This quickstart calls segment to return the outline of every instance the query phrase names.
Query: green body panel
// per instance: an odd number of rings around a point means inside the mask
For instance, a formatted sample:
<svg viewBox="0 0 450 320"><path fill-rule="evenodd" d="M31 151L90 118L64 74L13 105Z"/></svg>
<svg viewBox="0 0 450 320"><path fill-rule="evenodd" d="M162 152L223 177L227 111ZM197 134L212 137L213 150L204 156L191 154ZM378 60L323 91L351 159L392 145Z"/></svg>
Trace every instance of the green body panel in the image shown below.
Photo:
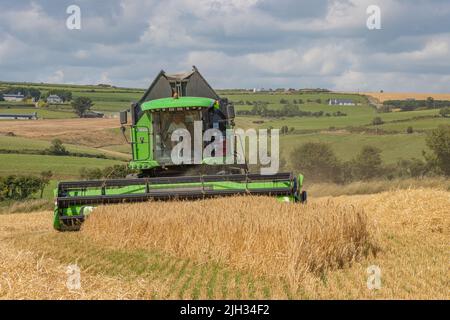
<svg viewBox="0 0 450 320"><path fill-rule="evenodd" d="M154 160L153 153L153 141L152 116L150 112L145 112L142 116L138 121L136 125L131 127L132 150L133 160L129 163L129 167L133 169L148 169L159 166L158 162Z"/></svg>
<svg viewBox="0 0 450 320"><path fill-rule="evenodd" d="M152 100L144 103L141 106L142 111L156 110L160 109L173 108L178 108L201 107L205 107L205 108L213 106L215 100L211 99L202 97L181 97L179 98L165 98Z"/></svg>
<svg viewBox="0 0 450 320"><path fill-rule="evenodd" d="M302 174L299 174L298 177L298 184L299 186L298 190L302 190L304 177Z"/></svg>
<svg viewBox="0 0 450 320"><path fill-rule="evenodd" d="M54 229L59 230L61 230L61 223L59 218L59 214L58 212L59 210L57 206L55 206L54 213L53 225Z"/></svg>

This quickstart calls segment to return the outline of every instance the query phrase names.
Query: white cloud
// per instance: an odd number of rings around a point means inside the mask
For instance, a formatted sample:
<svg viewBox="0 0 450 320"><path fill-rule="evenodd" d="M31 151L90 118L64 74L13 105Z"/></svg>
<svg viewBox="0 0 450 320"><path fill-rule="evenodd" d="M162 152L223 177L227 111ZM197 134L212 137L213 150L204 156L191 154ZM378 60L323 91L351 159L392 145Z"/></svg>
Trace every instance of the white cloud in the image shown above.
<svg viewBox="0 0 450 320"><path fill-rule="evenodd" d="M329 44L325 43L304 49L300 47L293 49L279 50L268 53L249 54L247 57L249 63L262 71L269 72L273 74L297 75L299 76L307 74L310 75L331 75L337 73L351 65L355 59L351 51L351 45L349 42L346 46L338 44Z"/></svg>
<svg viewBox="0 0 450 320"><path fill-rule="evenodd" d="M450 22L448 18L450 3L440 0L425 1L373 0L286 1L264 0L168 0L164 1L130 0L109 0L107 8L104 1L79 1L82 12L82 30L75 32L68 31L65 26L65 3L58 1L35 1L25 0L21 2L0 2L0 80L94 83L102 82L145 88L159 70L182 71L195 64L214 86L223 87L285 86L292 87L302 86L356 89L360 87L390 90L413 88L436 90L446 90L450 71ZM380 5L382 17L382 30L368 31L366 27L366 7L371 4Z"/></svg>
<svg viewBox="0 0 450 320"><path fill-rule="evenodd" d="M78 50L74 53L74 57L81 60L88 58L89 55L87 50Z"/></svg>
<svg viewBox="0 0 450 320"><path fill-rule="evenodd" d="M64 71L62 70L56 70L53 74L48 77L47 76L46 82L51 83L64 83Z"/></svg>
<svg viewBox="0 0 450 320"><path fill-rule="evenodd" d="M348 71L336 77L333 77L331 89L341 91L351 91L356 92L385 90L386 91L415 92L449 92L450 75L430 74L425 74L417 75L409 73L395 72L385 72L381 73L377 72L373 72L365 73L353 71Z"/></svg>
<svg viewBox="0 0 450 320"><path fill-rule="evenodd" d="M100 79L99 79L98 83L105 84L112 84L112 82L110 78L109 77L109 76L108 72L103 72L101 75Z"/></svg>
<svg viewBox="0 0 450 320"><path fill-rule="evenodd" d="M20 54L27 46L22 42L12 36L7 34L2 37L0 37L0 65L8 63L8 59L9 60Z"/></svg>

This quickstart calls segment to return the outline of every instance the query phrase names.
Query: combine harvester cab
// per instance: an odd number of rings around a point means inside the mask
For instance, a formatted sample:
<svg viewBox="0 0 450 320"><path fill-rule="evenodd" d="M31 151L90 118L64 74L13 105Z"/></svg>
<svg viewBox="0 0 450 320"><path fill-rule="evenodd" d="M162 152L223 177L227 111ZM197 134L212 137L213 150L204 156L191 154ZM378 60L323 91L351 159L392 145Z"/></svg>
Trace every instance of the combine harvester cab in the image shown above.
<svg viewBox="0 0 450 320"><path fill-rule="evenodd" d="M104 180L60 182L55 191L54 227L58 230L78 230L85 219L97 205L158 200L188 200L237 195L266 195L276 197L281 201L292 202L306 202L306 192L302 191L303 175L296 177L291 173L279 173L271 175L264 175L248 172L246 163L236 164L224 164L227 157L226 143L222 142L222 151L210 158L190 162L174 163L171 156L173 145L171 135L175 129L185 129L193 137L200 132L201 136L207 129L219 129L224 142L226 138L226 130L234 127L234 106L225 99L221 99L194 67L191 73L169 75L161 71L139 102L131 105L131 124L130 129L132 156L129 167L137 171L136 175L123 179L108 179ZM127 121L127 112L121 112L120 121L124 132ZM195 146L193 141L193 151L189 158L195 158ZM202 148L209 143L201 140Z"/></svg>

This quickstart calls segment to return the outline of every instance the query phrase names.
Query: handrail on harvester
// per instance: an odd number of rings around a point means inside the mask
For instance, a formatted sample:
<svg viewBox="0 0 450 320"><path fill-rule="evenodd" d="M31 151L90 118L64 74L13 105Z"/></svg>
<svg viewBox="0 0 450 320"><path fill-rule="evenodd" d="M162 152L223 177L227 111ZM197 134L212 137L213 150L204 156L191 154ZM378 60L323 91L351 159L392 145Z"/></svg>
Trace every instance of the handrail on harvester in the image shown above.
<svg viewBox="0 0 450 320"><path fill-rule="evenodd" d="M273 175L245 174L221 175L215 175L175 177L142 178L136 179L124 179L81 181L62 182L58 184L57 205L60 208L68 207L72 205L118 203L125 202L146 201L151 199L160 200L167 200L173 198L194 199L207 197L250 194L258 195L289 196L293 194L293 186L297 185L295 179L291 173L281 173ZM129 186L138 186L140 185L145 186L144 192L136 193L114 194L107 195L106 188L122 187ZM216 182L240 182L245 183L245 188L228 188L224 189L214 188L209 189L205 188L205 183L213 183ZM283 182L288 183L284 186L277 186L253 188L249 187L250 182ZM70 195L71 191L80 191L81 194L90 188L101 188L101 195ZM200 185L194 186L185 185L191 183L197 183ZM158 188L151 188L152 185L159 185Z"/></svg>

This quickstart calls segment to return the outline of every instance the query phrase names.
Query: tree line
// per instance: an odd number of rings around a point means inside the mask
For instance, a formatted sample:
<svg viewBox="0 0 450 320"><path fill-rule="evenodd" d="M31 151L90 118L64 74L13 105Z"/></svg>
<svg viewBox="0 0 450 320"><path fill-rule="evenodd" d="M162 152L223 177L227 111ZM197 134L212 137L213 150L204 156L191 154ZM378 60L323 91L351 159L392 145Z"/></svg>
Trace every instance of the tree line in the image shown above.
<svg viewBox="0 0 450 320"><path fill-rule="evenodd" d="M418 159L402 160L393 165L385 165L382 160L381 155L381 150L372 146L363 146L358 154L351 161L343 161L338 158L329 144L318 142L308 142L296 148L290 155L290 159L294 169L306 175L309 180L317 182L327 182L344 183L361 180L369 180L379 178L386 178L391 179L397 177L421 177L429 175L441 175L450 177L450 125L441 125L427 135L426 144L432 153L423 152L425 160Z"/></svg>
<svg viewBox="0 0 450 320"><path fill-rule="evenodd" d="M21 94L26 98L24 99L29 99L34 98L35 100L39 100L41 95L41 94L40 90L34 88L22 87L12 87L4 89L0 92L0 96L1 100L4 100L3 97L4 94Z"/></svg>
<svg viewBox="0 0 450 320"><path fill-rule="evenodd" d="M266 101L257 100L259 101L253 101L245 100L247 101L241 100L237 100L239 101L233 101L234 106L235 105L246 105L250 106L251 105L258 105L262 104L267 105L270 103ZM279 99L279 104L303 104L305 103L303 99L293 99L292 102L287 99L283 98ZM322 103L322 99L318 98L316 99L307 99L306 102L310 103L314 102L320 104Z"/></svg>
<svg viewBox="0 0 450 320"><path fill-rule="evenodd" d="M52 176L53 175L51 171L42 171L40 176L26 175L11 175L0 177L0 201L9 200L22 200L28 198L34 194L40 192L40 196L42 199L45 187L48 185Z"/></svg>
<svg viewBox="0 0 450 320"><path fill-rule="evenodd" d="M269 109L267 104L254 104L251 110L238 110L237 113L239 115L246 115L266 117L276 118L283 117L320 117L325 116L329 117L333 116L336 117L343 116L347 116L345 112L338 111L331 113L326 112L322 111L316 111L314 112L301 110L298 105L287 104L282 106L278 109Z"/></svg>
<svg viewBox="0 0 450 320"><path fill-rule="evenodd" d="M33 175L14 175L0 176L0 201L14 200L16 201L34 197L38 194L41 199L43 197L44 189L48 186L53 175L52 171L43 171L39 176ZM125 178L128 174L135 173L134 170L129 169L127 165L113 165L103 169L97 168L82 168L80 171L80 178L84 180L105 179L110 179Z"/></svg>
<svg viewBox="0 0 450 320"><path fill-rule="evenodd" d="M411 111L415 110L419 108L432 109L437 109L441 108L450 107L450 101L446 100L436 100L429 96L426 100L387 100L383 102L383 106L389 108L398 108L404 111Z"/></svg>
<svg viewBox="0 0 450 320"><path fill-rule="evenodd" d="M111 179L115 179L126 178L127 175L132 174L137 172L126 165L113 165L103 169L97 168L88 168L84 167L80 169L80 178L83 180L92 180Z"/></svg>

